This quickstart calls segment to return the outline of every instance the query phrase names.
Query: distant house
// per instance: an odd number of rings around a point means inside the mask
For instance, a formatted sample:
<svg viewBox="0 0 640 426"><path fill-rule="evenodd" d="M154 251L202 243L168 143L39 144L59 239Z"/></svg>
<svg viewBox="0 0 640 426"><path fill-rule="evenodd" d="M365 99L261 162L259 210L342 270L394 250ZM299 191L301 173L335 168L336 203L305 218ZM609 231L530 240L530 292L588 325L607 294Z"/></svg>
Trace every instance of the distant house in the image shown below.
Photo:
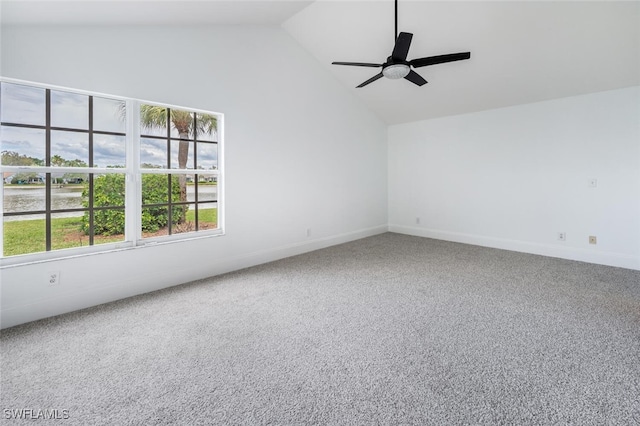
<svg viewBox="0 0 640 426"><path fill-rule="evenodd" d="M84 180L83 178L67 178L69 179L65 179L64 182L70 184L81 184L85 181Z"/></svg>
<svg viewBox="0 0 640 426"><path fill-rule="evenodd" d="M29 177L27 181L28 184L40 184L45 183L45 179L41 176L37 176L33 177Z"/></svg>
<svg viewBox="0 0 640 426"><path fill-rule="evenodd" d="M44 174L38 175L28 175L22 174L22 175L11 172L3 172L3 179L4 183L9 184L45 184L45 178Z"/></svg>
<svg viewBox="0 0 640 426"><path fill-rule="evenodd" d="M206 182L217 182L217 177L213 176L199 176L199 177L198 181L201 182L205 183Z"/></svg>

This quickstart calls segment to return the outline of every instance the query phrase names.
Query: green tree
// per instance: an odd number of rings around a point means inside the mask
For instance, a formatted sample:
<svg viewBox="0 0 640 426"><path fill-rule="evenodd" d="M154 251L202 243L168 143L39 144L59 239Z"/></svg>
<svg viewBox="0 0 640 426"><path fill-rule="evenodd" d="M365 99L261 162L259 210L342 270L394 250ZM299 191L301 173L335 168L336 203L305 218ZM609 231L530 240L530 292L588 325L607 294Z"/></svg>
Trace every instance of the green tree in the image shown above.
<svg viewBox="0 0 640 426"><path fill-rule="evenodd" d="M7 166L44 166L44 160L27 156L14 151L5 151L7 150L1 152L1 164ZM36 172L21 172L13 175L12 183L26 183L31 179L36 179L38 176Z"/></svg>
<svg viewBox="0 0 640 426"><path fill-rule="evenodd" d="M44 160L31 157L27 156L14 151L5 151L7 150L1 152L1 164L9 166L44 166Z"/></svg>
<svg viewBox="0 0 640 426"><path fill-rule="evenodd" d="M61 167L65 166L67 162L67 160L56 154L51 157L50 162L52 166L56 166Z"/></svg>
<svg viewBox="0 0 640 426"><path fill-rule="evenodd" d="M188 111L171 109L169 120L171 125L178 133L180 138L178 154L178 167L182 169L186 168L190 143L185 139L189 139L191 134L201 135L213 135L217 130L217 117L213 115L195 113L195 121L193 114ZM140 116L141 125L148 129L166 129L167 125L167 108L159 106L149 105L141 105ZM186 175L179 175L180 201L184 202L187 201L186 185Z"/></svg>

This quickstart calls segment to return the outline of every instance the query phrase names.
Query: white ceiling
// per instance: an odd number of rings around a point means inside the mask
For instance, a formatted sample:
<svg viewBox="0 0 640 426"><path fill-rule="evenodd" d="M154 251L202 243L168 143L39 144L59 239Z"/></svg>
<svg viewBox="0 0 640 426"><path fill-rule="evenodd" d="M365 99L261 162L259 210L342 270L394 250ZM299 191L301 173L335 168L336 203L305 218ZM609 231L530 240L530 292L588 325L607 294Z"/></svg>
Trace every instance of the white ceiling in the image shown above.
<svg viewBox="0 0 640 426"><path fill-rule="evenodd" d="M0 0L2 24L41 24L78 25L111 25L124 24L147 25L195 25L208 24L221 25L254 24L278 25L313 2L311 1L293 0L123 0Z"/></svg>
<svg viewBox="0 0 640 426"><path fill-rule="evenodd" d="M357 85L376 74L379 69L333 66L331 61L383 62L393 49L394 0L320 0L314 1L236 0L230 1L208 0L111 0L62 1L58 0L1 0L1 24L25 24L44 23L66 25L160 24L164 25L207 24L217 25L240 24L281 25L288 32L349 90L387 123L392 124L484 110L631 86L640 84L640 1L435 1L399 0L399 31L415 33L408 59L471 50L471 60L425 67L416 70L430 82L421 88L404 80L396 81L381 79L364 88L354 89Z"/></svg>
<svg viewBox="0 0 640 426"><path fill-rule="evenodd" d="M378 69L330 65L332 61L354 61L382 63L392 51L394 39L394 1L317 1L287 21L283 26L333 74L388 123L392 124L489 109L624 87L640 84L640 2L510 1L399 1L399 31L415 33L408 59L449 53L471 51L470 60L425 67L415 70L429 82L420 88L405 80L381 79L363 88L355 89L357 85L376 74Z"/></svg>

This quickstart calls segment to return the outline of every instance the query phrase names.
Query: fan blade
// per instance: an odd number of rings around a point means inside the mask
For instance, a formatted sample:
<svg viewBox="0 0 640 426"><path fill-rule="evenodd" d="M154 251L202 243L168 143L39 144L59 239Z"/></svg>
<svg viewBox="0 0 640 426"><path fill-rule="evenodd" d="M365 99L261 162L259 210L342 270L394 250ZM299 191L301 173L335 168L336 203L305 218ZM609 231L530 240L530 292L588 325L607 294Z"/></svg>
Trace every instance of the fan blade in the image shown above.
<svg viewBox="0 0 640 426"><path fill-rule="evenodd" d="M409 74L406 76L404 78L419 86L421 86L427 83L427 81L417 73L415 71L411 70Z"/></svg>
<svg viewBox="0 0 640 426"><path fill-rule="evenodd" d="M391 56L393 60L400 61L405 61L407 57L411 43L413 35L412 33L401 32L398 36Z"/></svg>
<svg viewBox="0 0 640 426"><path fill-rule="evenodd" d="M415 59L409 62L411 66L415 67L415 68L432 65L450 62L469 59L470 57L470 52L465 52L461 53L458 53L441 55L429 57Z"/></svg>
<svg viewBox="0 0 640 426"><path fill-rule="evenodd" d="M381 72L373 77L357 86L357 88L360 88L365 86L383 77L383 75Z"/></svg>
<svg viewBox="0 0 640 426"><path fill-rule="evenodd" d="M382 64L367 63L351 62L332 62L332 64L337 65L355 66L368 67L381 67L384 65Z"/></svg>

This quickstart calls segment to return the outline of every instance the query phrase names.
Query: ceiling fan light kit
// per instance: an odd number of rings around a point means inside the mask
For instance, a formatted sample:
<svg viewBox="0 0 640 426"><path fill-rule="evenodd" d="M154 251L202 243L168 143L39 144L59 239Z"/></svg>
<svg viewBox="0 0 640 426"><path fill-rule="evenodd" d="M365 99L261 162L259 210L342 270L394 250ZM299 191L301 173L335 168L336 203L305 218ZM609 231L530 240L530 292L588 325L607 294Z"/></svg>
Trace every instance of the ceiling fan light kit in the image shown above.
<svg viewBox="0 0 640 426"><path fill-rule="evenodd" d="M357 86L357 88L363 87L383 77L395 80L404 78L418 86L424 85L428 82L410 67L416 68L449 62L470 59L470 52L465 52L449 54L420 58L407 61L407 57L412 39L413 33L397 32L398 0L395 0L395 22L394 45L393 52L384 63L380 64L374 63L348 62L331 62L335 65L341 65L378 68L382 67L382 71L366 81Z"/></svg>
<svg viewBox="0 0 640 426"><path fill-rule="evenodd" d="M384 76L390 79L398 79L405 78L409 74L410 70L410 66L405 64L391 64L384 68L383 68L382 72Z"/></svg>

